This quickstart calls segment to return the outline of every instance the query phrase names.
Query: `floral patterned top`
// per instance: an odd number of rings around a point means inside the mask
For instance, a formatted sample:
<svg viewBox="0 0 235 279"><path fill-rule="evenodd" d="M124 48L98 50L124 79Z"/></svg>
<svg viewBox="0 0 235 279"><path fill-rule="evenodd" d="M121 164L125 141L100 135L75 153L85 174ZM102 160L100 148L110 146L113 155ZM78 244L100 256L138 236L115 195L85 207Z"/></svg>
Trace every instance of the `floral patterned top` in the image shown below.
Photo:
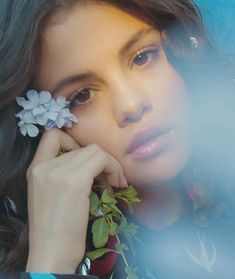
<svg viewBox="0 0 235 279"><path fill-rule="evenodd" d="M186 217L179 221L171 227L162 231L158 231L141 226L140 231L140 237L144 236L144 246L136 245L136 258L130 256L128 258L130 266L138 266L138 277L130 279L189 279L219 279L223 278L230 279L234 279L235 269L234 261L235 257L235 226L228 225L226 221L222 219L208 228L200 228L189 223L188 216L184 216ZM95 267L91 268L90 273L98 275L78 275L80 274L69 275L42 273L23 273L12 275L0 275L0 279L81 279L85 278L96 279L127 279L121 258L115 257L107 254L106 257L96 262ZM107 268L112 271L104 274Z"/></svg>

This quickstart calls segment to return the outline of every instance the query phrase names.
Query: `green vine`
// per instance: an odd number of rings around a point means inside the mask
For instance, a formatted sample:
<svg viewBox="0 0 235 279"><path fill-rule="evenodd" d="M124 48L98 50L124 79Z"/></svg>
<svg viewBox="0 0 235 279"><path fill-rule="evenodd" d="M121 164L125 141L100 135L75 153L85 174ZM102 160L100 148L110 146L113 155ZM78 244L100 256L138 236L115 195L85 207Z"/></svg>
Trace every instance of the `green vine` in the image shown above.
<svg viewBox="0 0 235 279"><path fill-rule="evenodd" d="M134 210L133 206L141 200L138 197L137 192L133 186L129 185L127 188L116 191L114 191L112 187L108 185L94 185L90 195L90 201L89 218L92 223L91 229L93 246L97 249L92 251L86 252L86 256L92 261L103 256L104 255L109 252L114 252L120 255L123 260L125 265L126 279L138 279L136 272L137 272L138 268L129 265L126 256L126 252L130 250L135 257L133 241L136 241L142 244L142 242L138 239L137 234L138 226L131 222L128 222L124 214L122 209L117 206L119 201L123 204L123 208L126 205L130 214L133 214ZM114 236L116 239L115 249L112 249L105 247L110 236ZM65 153L65 151L61 149L58 155ZM120 240L126 239L125 243Z"/></svg>
<svg viewBox="0 0 235 279"><path fill-rule="evenodd" d="M133 223L128 223L128 222L122 211L117 205L119 200L127 204L130 213L133 213L133 205L140 202L136 191L133 186L129 185L127 188L114 192L112 187L107 185L103 187L99 186L96 188L103 188L102 194L99 195L93 190L90 195L90 220L93 220L92 227L92 236L93 244L96 250L86 253L86 255L90 260L94 260L111 251L120 255L124 261L125 267L125 271L127 275L127 279L137 279L136 273L137 269L129 266L126 256L126 251L131 250L134 256L135 254L133 240L140 241L137 237L137 230L138 226ZM111 249L104 246L108 243L109 236L116 236L116 242L115 249ZM122 243L121 238L126 240L126 243Z"/></svg>

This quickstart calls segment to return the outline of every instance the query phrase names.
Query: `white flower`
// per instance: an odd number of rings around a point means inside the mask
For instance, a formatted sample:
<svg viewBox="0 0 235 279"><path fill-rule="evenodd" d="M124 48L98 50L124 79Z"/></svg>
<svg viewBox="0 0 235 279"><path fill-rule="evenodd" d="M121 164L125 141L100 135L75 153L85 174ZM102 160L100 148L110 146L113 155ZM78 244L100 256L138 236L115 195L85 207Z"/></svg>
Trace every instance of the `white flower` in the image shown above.
<svg viewBox="0 0 235 279"><path fill-rule="evenodd" d="M18 124L19 128L20 126L20 131L23 136L24 134L24 136L28 134L31 137L36 137L38 135L39 131L39 130L35 125L31 124L24 123L23 121L19 121Z"/></svg>
<svg viewBox="0 0 235 279"><path fill-rule="evenodd" d="M76 116L69 111L68 106L70 102L66 100L64 96L60 96L56 99L52 98L51 93L47 91L42 91L39 93L35 90L30 90L26 93L28 100L23 97L16 97L17 103L24 109L15 115L15 116L20 119L18 125L20 128L21 134L25 136L27 134L31 137L35 137L39 134L39 129L33 124L37 124L43 126L48 130L54 127L62 128L64 126L68 128L72 127L73 122L76 123L78 122Z"/></svg>

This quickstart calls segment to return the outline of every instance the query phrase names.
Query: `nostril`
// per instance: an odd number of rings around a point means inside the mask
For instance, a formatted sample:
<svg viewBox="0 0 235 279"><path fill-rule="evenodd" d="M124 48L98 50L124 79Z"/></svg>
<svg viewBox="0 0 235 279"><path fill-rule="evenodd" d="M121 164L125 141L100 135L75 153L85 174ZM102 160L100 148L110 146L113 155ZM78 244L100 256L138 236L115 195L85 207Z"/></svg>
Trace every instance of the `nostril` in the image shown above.
<svg viewBox="0 0 235 279"><path fill-rule="evenodd" d="M140 120L143 114L143 111L139 112L138 112L134 114L135 113L126 116L125 118L125 122L134 122L139 120L139 118Z"/></svg>
<svg viewBox="0 0 235 279"><path fill-rule="evenodd" d="M143 114L147 112L151 111L151 107L148 105L146 105L143 109Z"/></svg>
<svg viewBox="0 0 235 279"><path fill-rule="evenodd" d="M126 116L124 119L124 123L130 123L135 122L141 119L143 115L149 111L150 111L150 107L146 105L147 106L145 106L140 110L139 111L139 112L127 115Z"/></svg>
<svg viewBox="0 0 235 279"><path fill-rule="evenodd" d="M124 121L124 122L128 123L126 122L129 122L131 123L136 121L141 117L133 116L127 116Z"/></svg>

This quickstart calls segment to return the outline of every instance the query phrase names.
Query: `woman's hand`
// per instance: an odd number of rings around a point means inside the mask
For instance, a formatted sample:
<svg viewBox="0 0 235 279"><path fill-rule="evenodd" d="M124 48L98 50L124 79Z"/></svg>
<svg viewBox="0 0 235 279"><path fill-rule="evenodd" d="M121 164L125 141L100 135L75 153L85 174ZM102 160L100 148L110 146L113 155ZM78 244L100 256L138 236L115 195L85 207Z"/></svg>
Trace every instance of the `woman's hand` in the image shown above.
<svg viewBox="0 0 235 279"><path fill-rule="evenodd" d="M94 179L100 175L109 184L115 187L126 187L127 183L120 165L113 157L104 151L97 145L93 144L86 147L81 147L67 134L61 130L55 128L50 131L44 133L41 139L36 153L31 164L27 170L28 192L29 236L29 254L26 271L31 272L46 272L68 274L73 274L76 268L83 258L85 250L87 229L89 213L89 196ZM58 157L60 147L69 152Z"/></svg>

